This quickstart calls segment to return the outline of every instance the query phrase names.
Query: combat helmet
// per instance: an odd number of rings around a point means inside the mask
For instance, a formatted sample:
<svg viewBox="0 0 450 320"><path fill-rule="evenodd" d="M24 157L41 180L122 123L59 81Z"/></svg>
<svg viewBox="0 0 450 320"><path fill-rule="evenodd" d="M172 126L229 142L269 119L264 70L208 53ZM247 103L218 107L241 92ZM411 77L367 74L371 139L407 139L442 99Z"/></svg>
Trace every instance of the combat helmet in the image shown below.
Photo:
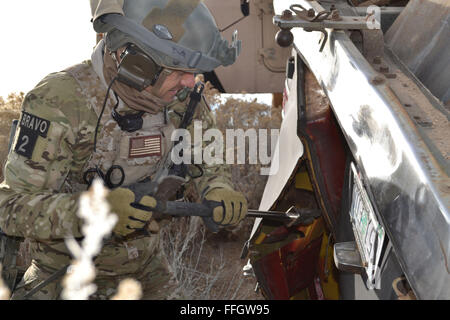
<svg viewBox="0 0 450 320"><path fill-rule="evenodd" d="M237 32L234 33L231 45L221 35L211 13L201 0L91 0L94 30L99 33L106 33L105 38L107 48L112 51L131 43L135 45L146 54L150 56L157 64L163 67L195 73L202 73L211 71L221 65L226 66L234 63L241 50L241 43L237 38Z"/></svg>

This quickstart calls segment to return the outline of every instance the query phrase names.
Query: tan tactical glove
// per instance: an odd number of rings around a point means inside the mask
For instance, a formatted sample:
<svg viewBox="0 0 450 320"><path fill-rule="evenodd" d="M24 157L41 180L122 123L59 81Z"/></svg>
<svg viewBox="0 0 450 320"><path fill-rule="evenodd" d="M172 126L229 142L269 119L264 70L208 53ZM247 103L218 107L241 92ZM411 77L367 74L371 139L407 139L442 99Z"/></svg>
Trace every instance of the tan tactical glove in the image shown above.
<svg viewBox="0 0 450 320"><path fill-rule="evenodd" d="M223 204L214 208L212 219L216 224L224 226L233 225L237 225L240 221L244 219L247 213L247 201L245 197L239 192L229 189L222 188L218 188L210 191L206 194L204 198L211 201L216 201Z"/></svg>
<svg viewBox="0 0 450 320"><path fill-rule="evenodd" d="M142 229L151 218L153 213L146 211L137 209L131 206L130 204L135 202L135 194L129 188L118 188L111 191L107 196L107 200L111 208L110 211L118 215L118 221L113 230L113 232L121 236L125 236L132 233L138 229ZM153 208L157 205L156 199L150 196L144 196L138 203Z"/></svg>

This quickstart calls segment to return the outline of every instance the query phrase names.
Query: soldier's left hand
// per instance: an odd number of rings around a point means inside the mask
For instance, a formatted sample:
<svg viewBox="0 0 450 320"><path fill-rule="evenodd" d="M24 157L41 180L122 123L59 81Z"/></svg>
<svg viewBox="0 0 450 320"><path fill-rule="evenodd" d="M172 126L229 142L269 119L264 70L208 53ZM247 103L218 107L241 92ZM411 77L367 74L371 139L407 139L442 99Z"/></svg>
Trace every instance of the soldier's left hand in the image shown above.
<svg viewBox="0 0 450 320"><path fill-rule="evenodd" d="M207 200L216 201L223 204L214 208L212 219L216 224L223 226L236 225L246 217L247 211L247 201L243 194L239 192L229 189L221 188L217 188L212 190L206 194L204 198Z"/></svg>

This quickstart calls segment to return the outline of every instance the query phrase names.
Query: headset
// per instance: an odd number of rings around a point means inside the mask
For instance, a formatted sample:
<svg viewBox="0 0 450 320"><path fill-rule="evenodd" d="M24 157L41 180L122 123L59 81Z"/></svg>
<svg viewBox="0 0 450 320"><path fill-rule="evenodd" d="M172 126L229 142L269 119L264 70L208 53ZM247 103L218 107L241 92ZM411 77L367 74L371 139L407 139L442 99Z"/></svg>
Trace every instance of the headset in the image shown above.
<svg viewBox="0 0 450 320"><path fill-rule="evenodd" d="M121 61L118 67L118 80L134 88L139 91L142 91L149 86L155 86L158 80L163 73L164 67L159 66L154 60L143 52L136 46L129 43L125 50L120 54ZM164 74L164 75L172 73L168 69ZM161 84L163 81L159 81Z"/></svg>
<svg viewBox="0 0 450 320"><path fill-rule="evenodd" d="M144 53L136 46L132 44L128 44L126 48L120 55L121 61L118 67L118 71L117 80L139 91L142 91L149 86L153 86L157 89L164 81L164 78L172 72L160 66L150 57ZM143 121L142 117L144 113L143 111L135 114L130 114L122 115L116 110L118 106L115 106L111 113L113 118L118 124L121 129L128 132L133 132L141 129L143 125Z"/></svg>

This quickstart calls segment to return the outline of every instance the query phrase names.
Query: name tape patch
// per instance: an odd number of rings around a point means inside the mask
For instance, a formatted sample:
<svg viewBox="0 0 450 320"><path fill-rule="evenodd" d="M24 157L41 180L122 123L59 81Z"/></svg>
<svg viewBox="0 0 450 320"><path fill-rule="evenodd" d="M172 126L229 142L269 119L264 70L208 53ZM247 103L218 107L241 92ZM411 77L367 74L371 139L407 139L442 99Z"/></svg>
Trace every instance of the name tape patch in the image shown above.
<svg viewBox="0 0 450 320"><path fill-rule="evenodd" d="M155 135L153 136L148 136L136 137L130 138L129 151L129 158L138 158L152 156L161 156L161 135Z"/></svg>
<svg viewBox="0 0 450 320"><path fill-rule="evenodd" d="M22 112L21 121L20 119L19 126L20 126L18 139L14 149L17 154L24 156L29 159L31 159L37 140L38 136L46 138L50 125L50 121L41 118L25 112Z"/></svg>
<svg viewBox="0 0 450 320"><path fill-rule="evenodd" d="M49 129L50 123L50 121L41 118L30 114L25 112L22 112L22 117L20 123L20 127L23 127L36 132L39 136L46 137Z"/></svg>

